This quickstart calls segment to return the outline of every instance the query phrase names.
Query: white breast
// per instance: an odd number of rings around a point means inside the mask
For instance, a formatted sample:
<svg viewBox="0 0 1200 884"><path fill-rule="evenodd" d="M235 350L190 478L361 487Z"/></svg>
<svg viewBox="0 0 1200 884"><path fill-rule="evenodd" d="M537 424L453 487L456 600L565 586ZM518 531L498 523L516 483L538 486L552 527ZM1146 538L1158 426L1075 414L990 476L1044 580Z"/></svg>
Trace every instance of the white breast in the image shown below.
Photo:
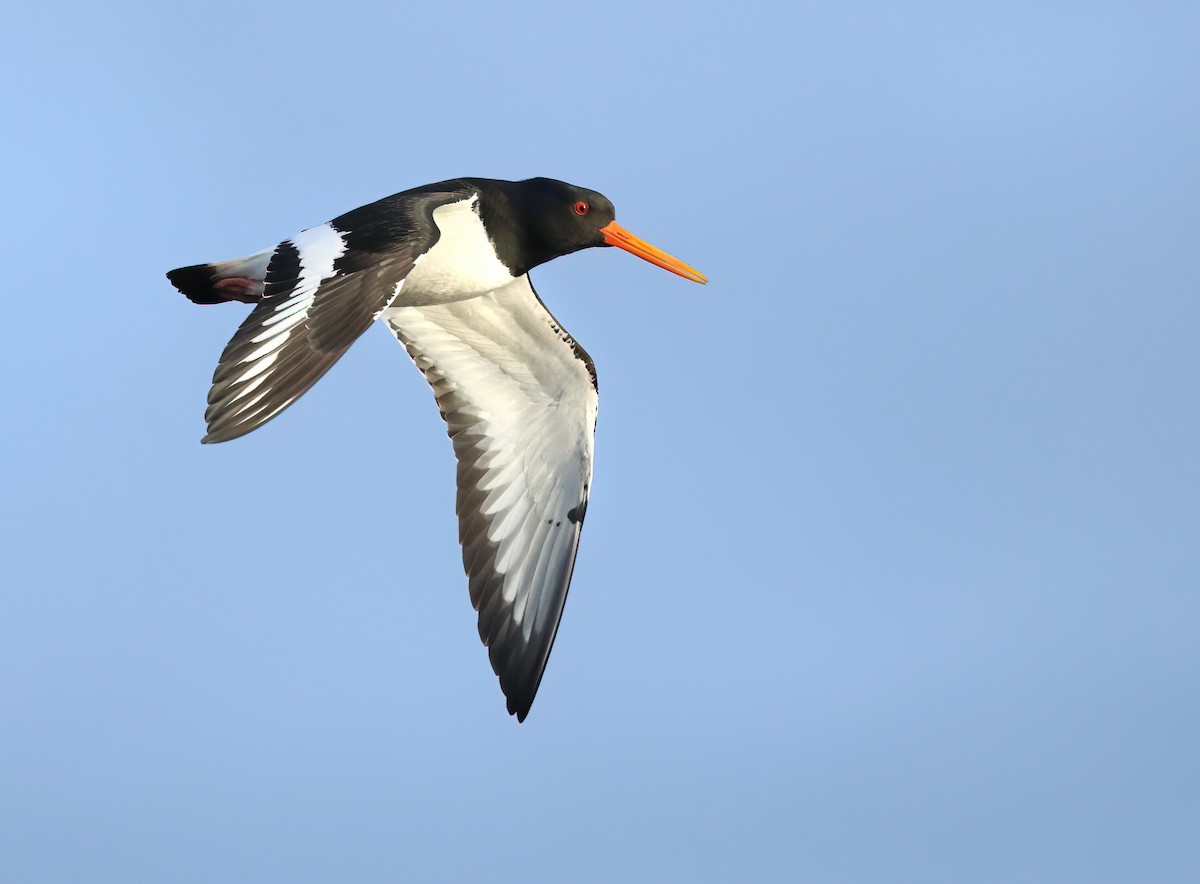
<svg viewBox="0 0 1200 884"><path fill-rule="evenodd" d="M433 214L433 220L440 232L440 238L433 248L417 260L416 266L403 282L391 307L422 306L465 300L495 290L511 283L515 278L510 270L499 260L476 208L477 196L438 207Z"/></svg>

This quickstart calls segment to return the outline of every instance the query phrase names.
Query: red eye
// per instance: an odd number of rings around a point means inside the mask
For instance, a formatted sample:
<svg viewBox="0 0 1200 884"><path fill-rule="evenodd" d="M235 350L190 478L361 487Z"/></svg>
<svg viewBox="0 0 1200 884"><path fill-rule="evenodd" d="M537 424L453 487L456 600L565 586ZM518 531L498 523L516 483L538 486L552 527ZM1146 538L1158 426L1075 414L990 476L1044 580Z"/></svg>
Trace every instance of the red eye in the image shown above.
<svg viewBox="0 0 1200 884"><path fill-rule="evenodd" d="M574 208L575 213L580 216L585 215L589 212L590 208L589 204L585 201L582 200L575 203Z"/></svg>

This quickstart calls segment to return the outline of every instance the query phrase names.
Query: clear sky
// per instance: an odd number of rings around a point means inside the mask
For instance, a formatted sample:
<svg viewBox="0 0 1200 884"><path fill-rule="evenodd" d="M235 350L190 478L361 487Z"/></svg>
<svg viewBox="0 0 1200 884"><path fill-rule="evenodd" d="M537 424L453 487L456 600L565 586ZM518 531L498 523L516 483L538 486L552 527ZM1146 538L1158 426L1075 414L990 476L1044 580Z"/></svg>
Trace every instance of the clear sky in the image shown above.
<svg viewBox="0 0 1200 884"><path fill-rule="evenodd" d="M639 3L569 4L299 3L35 4L7 13L3 74L3 554L0 558L0 879L7 884L458 881L1175 882L1200 880L1200 402L1200 164L1200 7L1195 3ZM538 292L597 361L601 398L594 489L564 626L528 722L511 720L477 637L456 542L452 451L426 385L385 328L372 329L305 398L261 431L223 446L199 446L209 377L245 306L194 307L162 277L173 266L244 255L396 190L459 175L562 178L608 194L623 225L707 273L703 289L613 249L584 252L534 271Z"/></svg>

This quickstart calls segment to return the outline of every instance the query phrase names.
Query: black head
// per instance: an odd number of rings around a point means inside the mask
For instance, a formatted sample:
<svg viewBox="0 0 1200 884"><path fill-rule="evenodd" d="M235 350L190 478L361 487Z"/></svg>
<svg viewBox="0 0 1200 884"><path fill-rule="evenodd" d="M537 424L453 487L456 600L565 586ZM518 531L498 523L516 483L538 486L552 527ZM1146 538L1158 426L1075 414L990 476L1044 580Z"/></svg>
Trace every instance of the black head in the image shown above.
<svg viewBox="0 0 1200 884"><path fill-rule="evenodd" d="M490 187L480 188L480 208L501 259L516 273L523 273L545 262L586 248L600 246L617 246L694 281L707 282L701 274L669 255L629 233L615 223L615 210L611 201L599 192L550 178L534 178L516 182L488 182Z"/></svg>
<svg viewBox="0 0 1200 884"><path fill-rule="evenodd" d="M548 178L534 178L513 183L507 188L508 202L521 234L524 257L528 263L524 270L585 248L606 245L601 229L614 220L615 210L610 200L596 191Z"/></svg>

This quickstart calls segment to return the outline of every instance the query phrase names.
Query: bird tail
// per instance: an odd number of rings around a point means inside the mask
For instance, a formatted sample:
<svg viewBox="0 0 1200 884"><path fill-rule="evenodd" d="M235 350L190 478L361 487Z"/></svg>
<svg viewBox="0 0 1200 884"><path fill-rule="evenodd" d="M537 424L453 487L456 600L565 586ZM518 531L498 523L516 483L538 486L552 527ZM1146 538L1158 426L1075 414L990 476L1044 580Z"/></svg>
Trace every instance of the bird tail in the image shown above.
<svg viewBox="0 0 1200 884"><path fill-rule="evenodd" d="M274 248L245 257L214 263L193 265L175 269L167 273L167 277L176 288L193 302L199 304L213 304L235 301L257 303L263 297L263 283Z"/></svg>

